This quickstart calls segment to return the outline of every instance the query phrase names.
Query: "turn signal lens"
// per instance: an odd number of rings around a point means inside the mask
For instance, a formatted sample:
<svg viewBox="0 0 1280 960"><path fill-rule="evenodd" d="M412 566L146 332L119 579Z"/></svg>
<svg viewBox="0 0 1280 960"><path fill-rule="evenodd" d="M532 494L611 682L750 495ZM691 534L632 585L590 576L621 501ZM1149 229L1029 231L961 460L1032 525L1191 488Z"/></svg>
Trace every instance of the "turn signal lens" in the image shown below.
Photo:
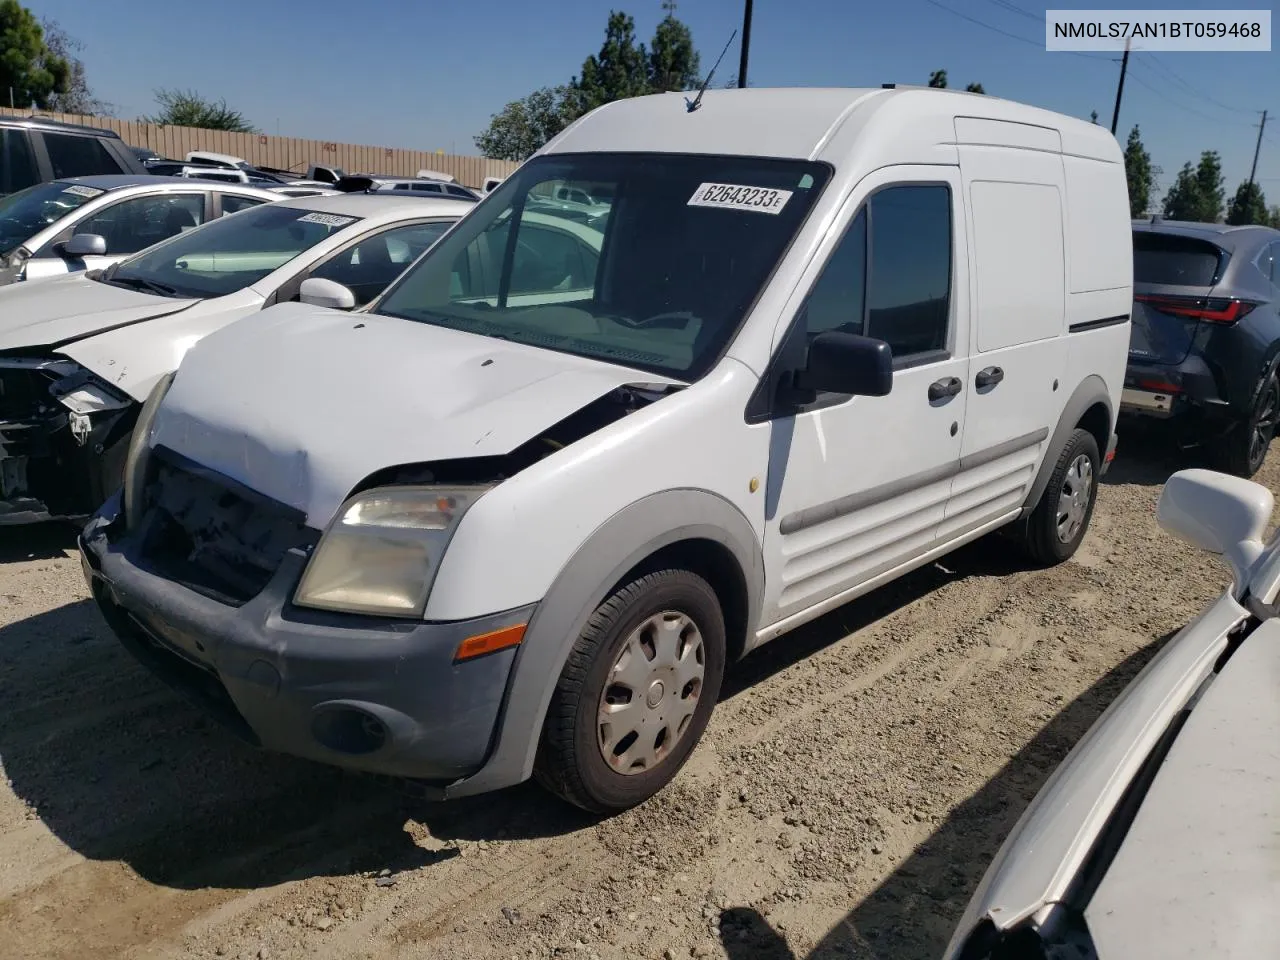
<svg viewBox="0 0 1280 960"><path fill-rule="evenodd" d="M459 662L518 645L522 642L527 624L519 624L483 634L473 636L466 639L460 644L455 655L455 662Z"/></svg>

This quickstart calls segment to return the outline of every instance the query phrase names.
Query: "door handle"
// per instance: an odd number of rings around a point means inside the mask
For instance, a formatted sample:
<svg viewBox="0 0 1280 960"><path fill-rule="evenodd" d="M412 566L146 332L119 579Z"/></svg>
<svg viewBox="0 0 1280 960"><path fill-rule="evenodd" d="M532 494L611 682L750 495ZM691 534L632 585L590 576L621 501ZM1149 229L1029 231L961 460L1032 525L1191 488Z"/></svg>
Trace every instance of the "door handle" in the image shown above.
<svg viewBox="0 0 1280 960"><path fill-rule="evenodd" d="M963 387L961 379L954 377L947 377L934 382L928 387L928 395L930 403L940 401L958 395Z"/></svg>
<svg viewBox="0 0 1280 960"><path fill-rule="evenodd" d="M980 389L997 385L1004 379L1004 372L1001 367L992 366L984 369L978 372L975 378L975 386Z"/></svg>

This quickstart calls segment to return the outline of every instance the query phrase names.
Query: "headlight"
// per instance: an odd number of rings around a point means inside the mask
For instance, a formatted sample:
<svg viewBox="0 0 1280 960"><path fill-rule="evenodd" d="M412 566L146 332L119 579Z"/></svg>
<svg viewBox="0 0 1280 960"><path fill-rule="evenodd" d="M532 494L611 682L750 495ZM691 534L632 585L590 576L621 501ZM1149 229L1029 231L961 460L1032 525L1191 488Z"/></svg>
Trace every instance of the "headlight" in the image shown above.
<svg viewBox="0 0 1280 960"><path fill-rule="evenodd" d="M141 409L133 431L124 467L123 490L123 504L127 529L133 529L141 518L147 468L150 455L150 437L158 409L176 374L170 373L157 382Z"/></svg>
<svg viewBox="0 0 1280 960"><path fill-rule="evenodd" d="M337 611L403 617L421 617L443 554L464 513L489 487L402 486L377 488L361 493L345 503L315 549L296 592L294 602L301 606Z"/></svg>

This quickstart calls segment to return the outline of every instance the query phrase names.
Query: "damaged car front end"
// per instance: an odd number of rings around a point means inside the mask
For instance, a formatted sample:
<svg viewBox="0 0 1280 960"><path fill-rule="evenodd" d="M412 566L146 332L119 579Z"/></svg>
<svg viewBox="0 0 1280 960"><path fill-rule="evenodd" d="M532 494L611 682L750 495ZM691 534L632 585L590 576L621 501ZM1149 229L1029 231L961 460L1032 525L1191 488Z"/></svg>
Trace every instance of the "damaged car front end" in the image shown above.
<svg viewBox="0 0 1280 960"><path fill-rule="evenodd" d="M0 526L48 520L82 518L91 514L116 488L128 449L128 442L140 405L132 398L68 358L18 353L0 353Z"/></svg>

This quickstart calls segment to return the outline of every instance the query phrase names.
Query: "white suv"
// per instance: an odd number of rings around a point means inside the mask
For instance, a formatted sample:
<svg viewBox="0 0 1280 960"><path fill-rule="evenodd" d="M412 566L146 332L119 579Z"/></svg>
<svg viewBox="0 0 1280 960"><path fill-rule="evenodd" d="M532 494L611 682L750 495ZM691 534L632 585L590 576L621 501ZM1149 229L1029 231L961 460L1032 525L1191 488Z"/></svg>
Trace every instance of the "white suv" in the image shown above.
<svg viewBox="0 0 1280 960"><path fill-rule="evenodd" d="M207 336L154 391L140 419L123 489L84 530L81 545L94 596L129 649L255 744L352 768L413 778L442 798L502 787L531 776L584 809L615 812L648 798L675 775L706 728L727 664L836 606L984 534L1007 527L1038 563L1067 559L1085 536L1100 475L1110 458L1129 338L1130 230L1122 151L1102 127L989 97L923 89L709 91L693 111L679 94L610 103L573 124L510 177L359 315L288 303ZM607 212L584 221L533 201L552 184L610 198Z"/></svg>

